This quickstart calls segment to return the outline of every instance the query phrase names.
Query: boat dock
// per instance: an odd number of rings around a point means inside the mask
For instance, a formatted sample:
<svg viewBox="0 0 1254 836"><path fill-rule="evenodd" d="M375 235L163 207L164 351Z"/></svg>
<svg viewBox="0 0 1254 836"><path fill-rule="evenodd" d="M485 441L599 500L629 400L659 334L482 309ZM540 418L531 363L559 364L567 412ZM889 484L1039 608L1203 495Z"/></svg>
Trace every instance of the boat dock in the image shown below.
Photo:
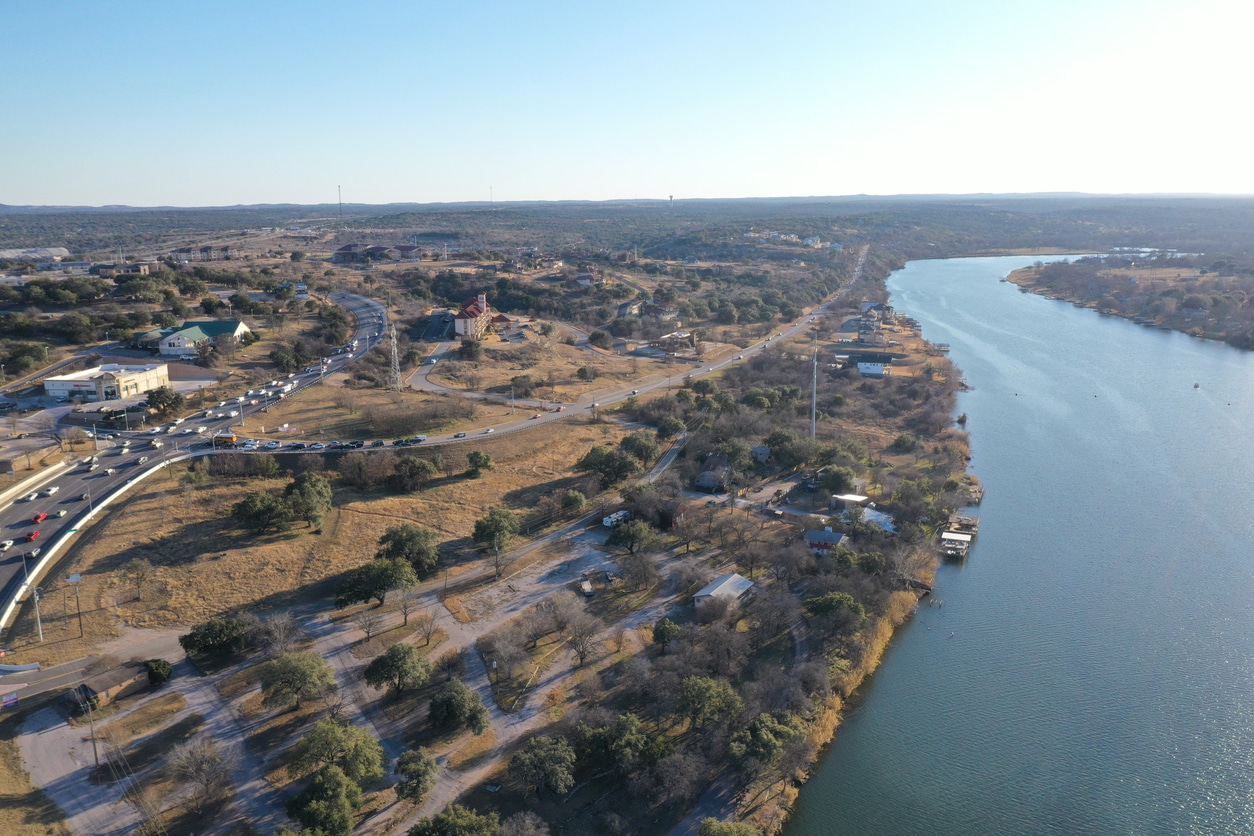
<svg viewBox="0 0 1254 836"><path fill-rule="evenodd" d="M960 559L965 558L978 532L978 518L960 514L953 514L940 534L938 551L947 558Z"/></svg>

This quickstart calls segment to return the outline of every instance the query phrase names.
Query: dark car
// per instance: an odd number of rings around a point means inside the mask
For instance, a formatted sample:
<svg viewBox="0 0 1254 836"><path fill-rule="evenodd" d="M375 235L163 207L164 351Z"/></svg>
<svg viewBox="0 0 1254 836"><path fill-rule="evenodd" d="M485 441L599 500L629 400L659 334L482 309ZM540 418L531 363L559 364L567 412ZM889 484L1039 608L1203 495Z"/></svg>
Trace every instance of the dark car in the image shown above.
<svg viewBox="0 0 1254 836"><path fill-rule="evenodd" d="M407 439L397 439L392 442L392 446L407 446L409 443Z"/></svg>
<svg viewBox="0 0 1254 836"><path fill-rule="evenodd" d="M459 432L454 434L453 438L465 438L467 434L464 432Z"/></svg>
<svg viewBox="0 0 1254 836"><path fill-rule="evenodd" d="M349 448L356 449L360 449L364 447L365 443L360 440L355 440L347 443L345 446Z"/></svg>
<svg viewBox="0 0 1254 836"><path fill-rule="evenodd" d="M305 449L307 445L302 442L293 442L289 444L289 449L298 450Z"/></svg>
<svg viewBox="0 0 1254 836"><path fill-rule="evenodd" d="M385 447L385 442L381 440L374 440L370 445L370 447L374 448Z"/></svg>

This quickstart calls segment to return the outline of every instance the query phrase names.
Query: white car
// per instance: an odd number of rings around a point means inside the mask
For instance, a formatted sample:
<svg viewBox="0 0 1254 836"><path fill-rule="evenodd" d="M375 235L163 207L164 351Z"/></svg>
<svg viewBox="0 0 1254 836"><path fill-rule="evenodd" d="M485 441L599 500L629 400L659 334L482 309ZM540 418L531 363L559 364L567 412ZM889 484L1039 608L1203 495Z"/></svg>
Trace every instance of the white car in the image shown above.
<svg viewBox="0 0 1254 836"><path fill-rule="evenodd" d="M195 428L195 434L202 434L206 432L208 428L204 426L199 426Z"/></svg>
<svg viewBox="0 0 1254 836"><path fill-rule="evenodd" d="M60 490L59 486L51 486L46 491L46 495L50 497L56 494Z"/></svg>
<svg viewBox="0 0 1254 836"><path fill-rule="evenodd" d="M239 413L237 410L232 410L227 413L227 416L231 418L238 417Z"/></svg>
<svg viewBox="0 0 1254 836"><path fill-rule="evenodd" d="M6 540L0 543L0 552L6 551L14 545L14 540Z"/></svg>
<svg viewBox="0 0 1254 836"><path fill-rule="evenodd" d="M278 449L281 447L281 443L277 441L269 441L264 446L265 449L270 450Z"/></svg>
<svg viewBox="0 0 1254 836"><path fill-rule="evenodd" d="M35 492L27 496L27 501L33 502L39 499L39 493Z"/></svg>

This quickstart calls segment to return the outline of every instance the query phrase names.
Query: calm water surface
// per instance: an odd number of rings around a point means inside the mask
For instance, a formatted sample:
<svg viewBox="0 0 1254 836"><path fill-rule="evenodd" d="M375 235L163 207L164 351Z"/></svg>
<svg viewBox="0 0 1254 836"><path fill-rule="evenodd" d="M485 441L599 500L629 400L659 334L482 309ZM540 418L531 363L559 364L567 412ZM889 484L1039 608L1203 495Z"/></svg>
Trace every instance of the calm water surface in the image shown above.
<svg viewBox="0 0 1254 836"><path fill-rule="evenodd" d="M959 396L972 438L973 468L986 486L979 539L965 565L942 567L936 583L941 607L925 605L901 633L801 797L787 836L830 834L1254 834L1254 478L1254 354L1109 318L1019 291L998 279L1036 257L912 262L888 281L894 306L921 321L927 339L952 344L951 356L975 390Z"/></svg>

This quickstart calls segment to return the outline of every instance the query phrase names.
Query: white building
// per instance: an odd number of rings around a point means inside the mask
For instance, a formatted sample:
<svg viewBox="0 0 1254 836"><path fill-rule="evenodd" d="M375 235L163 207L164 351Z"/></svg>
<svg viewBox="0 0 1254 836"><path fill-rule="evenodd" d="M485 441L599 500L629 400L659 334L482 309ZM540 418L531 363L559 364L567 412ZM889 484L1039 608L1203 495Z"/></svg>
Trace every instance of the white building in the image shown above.
<svg viewBox="0 0 1254 836"><path fill-rule="evenodd" d="M732 573L717 578L694 595L694 604L699 605L704 601L713 598L719 598L734 602L740 602L754 585L752 581L736 573Z"/></svg>
<svg viewBox="0 0 1254 836"><path fill-rule="evenodd" d="M75 398L90 401L103 401L125 398L170 385L167 364L160 364L128 366L116 364L107 364L77 372L50 377L44 381L45 391L49 396Z"/></svg>

